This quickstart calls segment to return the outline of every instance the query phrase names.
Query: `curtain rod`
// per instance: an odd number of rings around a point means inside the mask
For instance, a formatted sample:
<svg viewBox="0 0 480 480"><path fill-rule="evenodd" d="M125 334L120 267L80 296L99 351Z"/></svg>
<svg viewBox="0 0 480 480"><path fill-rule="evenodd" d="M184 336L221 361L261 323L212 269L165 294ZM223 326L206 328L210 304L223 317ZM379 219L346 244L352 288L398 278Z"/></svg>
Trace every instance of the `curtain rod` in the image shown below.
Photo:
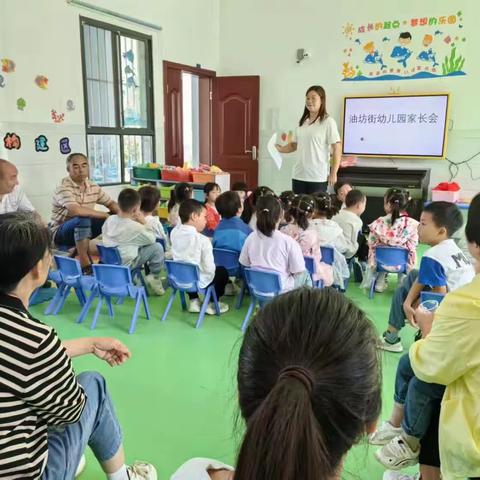
<svg viewBox="0 0 480 480"><path fill-rule="evenodd" d="M161 31L162 27L158 25L154 24L126 15L107 9L94 5L88 3L81 0L66 0L68 4L88 9L97 12L118 18L119 19L147 27L154 30Z"/></svg>

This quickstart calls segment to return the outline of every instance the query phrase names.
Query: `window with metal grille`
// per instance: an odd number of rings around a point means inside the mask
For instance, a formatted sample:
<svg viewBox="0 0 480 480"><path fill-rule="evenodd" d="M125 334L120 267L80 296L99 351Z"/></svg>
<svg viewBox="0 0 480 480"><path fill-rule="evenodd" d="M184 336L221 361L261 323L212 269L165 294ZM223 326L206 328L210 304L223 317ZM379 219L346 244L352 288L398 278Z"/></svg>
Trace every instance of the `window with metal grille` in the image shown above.
<svg viewBox="0 0 480 480"><path fill-rule="evenodd" d="M81 34L84 92L88 157L90 165L90 178L96 182L105 185L130 182L130 168L135 165L154 162L155 138L154 134L151 41L151 37L115 26L81 17Z"/></svg>

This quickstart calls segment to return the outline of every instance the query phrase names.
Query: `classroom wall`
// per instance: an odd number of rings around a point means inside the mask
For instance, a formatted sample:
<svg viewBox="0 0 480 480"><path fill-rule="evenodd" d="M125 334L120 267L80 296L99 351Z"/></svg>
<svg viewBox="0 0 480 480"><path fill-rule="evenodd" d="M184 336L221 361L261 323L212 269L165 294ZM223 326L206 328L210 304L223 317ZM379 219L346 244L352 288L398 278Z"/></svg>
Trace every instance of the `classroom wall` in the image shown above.
<svg viewBox="0 0 480 480"><path fill-rule="evenodd" d="M2 24L0 31L0 58L12 58L16 63L16 72L10 73L0 72L5 78L6 85L0 89L0 133L16 132L21 136L22 149L9 151L3 148L3 140L0 145L0 156L14 162L20 170L21 183L34 204L46 220L50 217L52 191L65 173L65 156L59 152L59 140L63 137L69 137L72 151L86 152L84 104L81 60L79 16L84 16L152 35L153 58L156 142L157 161L163 163L164 156L162 60L168 60L193 65L199 63L206 68L216 70L218 66L219 46L219 20L218 0L163 0L159 2L134 2L130 0L87 0L91 3L162 26L163 30L158 32L107 16L69 5L63 0L0 0L0 13ZM34 140L41 133L48 138L49 152L35 153ZM34 79L38 74L49 78L48 89L42 90L34 84ZM65 113L65 121L60 124L53 123L50 116L51 109ZM20 96L27 101L24 111L18 110L16 101ZM71 112L66 111L66 102L72 99L76 109ZM106 187L115 197L121 187Z"/></svg>
<svg viewBox="0 0 480 480"><path fill-rule="evenodd" d="M290 188L291 168L295 160L295 153L284 157L284 164L279 174L271 175L276 169L266 150L266 143L274 131L294 129L303 110L305 90L312 84L321 84L326 88L328 110L341 128L343 95L387 94L394 90L400 93L450 92L452 128L449 134L448 157L456 161L461 161L480 150L480 97L479 93L480 67L478 52L480 45L480 30L476 27L480 14L480 2L473 0L459 0L451 2L404 0L400 2L341 0L334 2L320 2L316 0L278 0L271 2L252 0L222 0L220 4L220 75L261 75L259 182L267 184L279 191ZM465 69L468 73L464 77L418 80L355 82L342 82L340 73L343 43L342 26L347 22L361 24L369 21L419 16L446 15L459 10L463 12L464 23L463 34L467 36ZM432 184L449 179L447 161L395 160L360 159L359 165L373 165L426 168L432 168ZM466 191L478 191L480 182L471 180L468 168L462 166L456 179ZM313 56L298 66L294 60L297 48L306 48ZM476 176L480 177L480 156L471 164Z"/></svg>

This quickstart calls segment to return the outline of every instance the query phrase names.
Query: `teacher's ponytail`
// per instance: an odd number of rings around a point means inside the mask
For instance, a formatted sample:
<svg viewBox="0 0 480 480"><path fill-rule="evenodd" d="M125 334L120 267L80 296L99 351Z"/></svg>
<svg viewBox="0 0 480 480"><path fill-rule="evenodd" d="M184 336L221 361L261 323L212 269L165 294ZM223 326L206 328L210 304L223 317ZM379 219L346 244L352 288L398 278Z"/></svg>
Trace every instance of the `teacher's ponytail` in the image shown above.
<svg viewBox="0 0 480 480"><path fill-rule="evenodd" d="M323 87L318 85L315 85L308 88L305 95L306 97L310 92L314 91L320 96L321 100L321 104L319 112L317 117L312 124L318 120L323 121L328 115L326 108L326 95L325 91ZM309 118L310 112L305 105L304 111L299 122L299 126L302 126L307 118Z"/></svg>

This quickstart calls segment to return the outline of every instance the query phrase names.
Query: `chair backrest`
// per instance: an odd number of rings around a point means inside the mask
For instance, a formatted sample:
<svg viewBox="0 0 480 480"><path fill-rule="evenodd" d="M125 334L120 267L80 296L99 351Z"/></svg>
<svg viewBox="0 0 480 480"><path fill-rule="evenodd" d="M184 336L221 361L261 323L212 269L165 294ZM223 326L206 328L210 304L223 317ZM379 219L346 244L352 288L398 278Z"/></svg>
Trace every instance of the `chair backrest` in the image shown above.
<svg viewBox="0 0 480 480"><path fill-rule="evenodd" d="M197 265L185 262L178 261L166 260L165 265L169 280L173 287L179 290L188 291L190 292L197 291L200 277L199 269Z"/></svg>
<svg viewBox="0 0 480 480"><path fill-rule="evenodd" d="M251 294L260 299L271 299L280 293L281 289L281 282L279 273L259 269L251 268L244 268L245 275L249 288Z"/></svg>
<svg viewBox="0 0 480 480"><path fill-rule="evenodd" d="M304 256L306 270L308 271L311 276L315 274L315 265L314 258L310 256Z"/></svg>
<svg viewBox="0 0 480 480"><path fill-rule="evenodd" d="M430 300L434 300L438 302L439 305L443 300L445 296L445 294L432 292L424 291L422 291L420 295L420 301L422 302Z"/></svg>
<svg viewBox="0 0 480 480"><path fill-rule="evenodd" d="M99 253L101 263L109 265L122 265L121 257L117 247L107 247L101 244L97 244L97 248Z"/></svg>
<svg viewBox="0 0 480 480"><path fill-rule="evenodd" d="M329 265L333 265L334 261L334 247L322 246L320 247L321 253L321 262L322 262Z"/></svg>
<svg viewBox="0 0 480 480"><path fill-rule="evenodd" d="M222 266L226 268L230 276L237 276L240 267L239 260L239 253L233 250L214 248L213 251L214 261L216 266Z"/></svg>
<svg viewBox="0 0 480 480"><path fill-rule="evenodd" d="M80 264L78 260L71 258L59 255L53 255L62 281L69 285L73 285L77 283L82 276L82 272Z"/></svg>
<svg viewBox="0 0 480 480"><path fill-rule="evenodd" d="M388 271L392 271L392 273L405 272L408 259L408 250L404 248L399 247L395 247L377 246L375 249L375 256L377 265L377 269L380 268L380 270L386 267Z"/></svg>
<svg viewBox="0 0 480 480"><path fill-rule="evenodd" d="M95 278L101 292L107 295L129 295L129 290L133 285L130 269L126 266L101 264L94 264L92 266Z"/></svg>

